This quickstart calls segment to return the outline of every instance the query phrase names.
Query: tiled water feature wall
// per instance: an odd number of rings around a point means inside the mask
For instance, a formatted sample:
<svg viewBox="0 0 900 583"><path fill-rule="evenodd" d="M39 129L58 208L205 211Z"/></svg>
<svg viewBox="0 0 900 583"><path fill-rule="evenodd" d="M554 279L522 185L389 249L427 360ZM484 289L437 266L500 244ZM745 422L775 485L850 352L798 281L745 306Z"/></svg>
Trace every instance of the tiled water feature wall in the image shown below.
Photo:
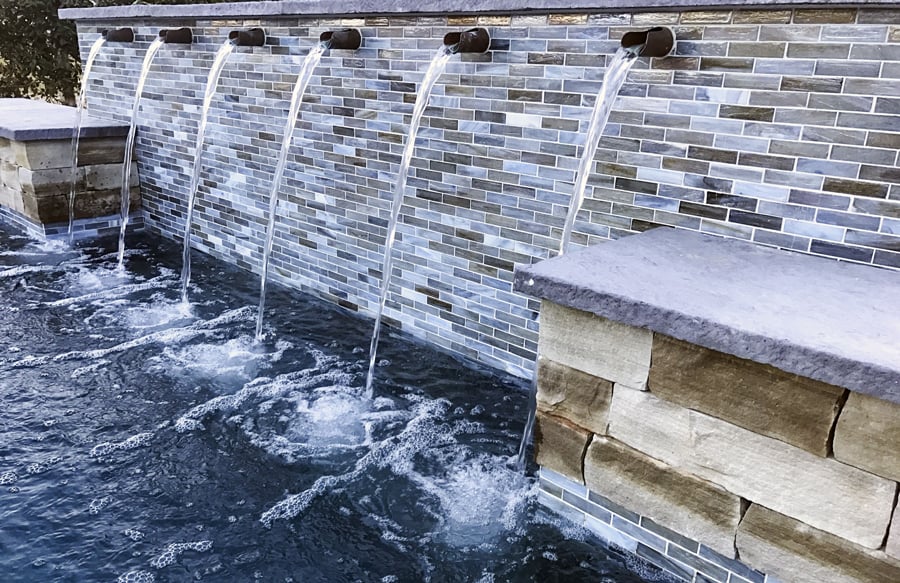
<svg viewBox="0 0 900 583"><path fill-rule="evenodd" d="M455 352L523 376L531 376L537 348L537 302L512 291L513 267L551 257L558 248L586 123L606 66L624 31L668 25L677 37L674 57L639 61L631 70L599 148L573 243L587 246L664 224L889 268L900 268L900 10L871 2L860 8L788 8L695 9L648 11L635 3L558 13L527 3L506 13L407 15L423 8L398 2L375 11L382 16L344 15L320 3L260 3L275 15L259 17L250 4L194 7L134 7L62 11L77 22L83 56L101 29L135 26L137 43L106 47L96 61L87 97L90 113L126 121L144 50L160 28L192 26L194 46L164 46L146 82L137 147L146 228L177 238L182 231L190 168L205 79L216 49L234 28L262 26L269 36L265 47L236 49L225 69L212 107L194 231L197 248L256 272L260 268L268 191L292 87L303 57L324 30L356 26L363 33L362 49L327 53L316 71L302 107L281 195L271 277L368 315L375 309L390 199L418 83L445 32L483 25L494 38L488 54L456 56L438 83L423 121L398 235L394 280L386 313L389 323Z"/></svg>

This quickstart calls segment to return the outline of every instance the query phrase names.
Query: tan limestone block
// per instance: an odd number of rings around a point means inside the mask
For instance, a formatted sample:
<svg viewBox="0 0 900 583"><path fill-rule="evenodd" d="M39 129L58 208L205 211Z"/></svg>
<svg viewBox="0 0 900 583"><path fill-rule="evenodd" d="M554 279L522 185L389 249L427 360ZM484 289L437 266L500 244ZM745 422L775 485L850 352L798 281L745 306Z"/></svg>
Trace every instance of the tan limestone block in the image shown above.
<svg viewBox="0 0 900 583"><path fill-rule="evenodd" d="M76 193L75 202L75 219L102 217L118 214L120 210L120 188L100 191L81 191ZM25 193L22 198L24 206L24 214L37 222L44 224L54 224L68 221L68 194L62 194L36 197ZM131 188L130 193L131 197L130 209L135 210L140 208L140 194L138 188Z"/></svg>
<svg viewBox="0 0 900 583"><path fill-rule="evenodd" d="M733 493L845 539L871 549L880 548L888 526L893 506L896 483L834 460L819 457L775 439L759 435L721 420L664 401L649 393L616 387L610 411L609 428L610 436L658 460L716 484Z"/></svg>
<svg viewBox="0 0 900 583"><path fill-rule="evenodd" d="M762 435L778 439L822 457L828 457L830 434L846 389L786 372L771 366L758 363L654 333L648 387L651 392L665 400L706 413Z"/></svg>
<svg viewBox="0 0 900 583"><path fill-rule="evenodd" d="M889 532L886 544L885 551L892 559L900 561L900 515L895 507L894 516Z"/></svg>
<svg viewBox="0 0 900 583"><path fill-rule="evenodd" d="M605 319L590 313L566 307L544 300L541 304L541 320L538 352L540 356L603 379L638 389L645 387L649 371L652 340L652 333L648 330L632 327Z"/></svg>
<svg viewBox="0 0 900 583"><path fill-rule="evenodd" d="M0 206L11 208L14 206L16 199L20 200L21 196L18 191L7 187L0 183Z"/></svg>
<svg viewBox="0 0 900 583"><path fill-rule="evenodd" d="M22 142L16 141L12 142L17 164L30 169L37 170L71 168L72 162L72 142L70 138L63 140L42 140Z"/></svg>
<svg viewBox="0 0 900 583"><path fill-rule="evenodd" d="M584 455L591 433L561 418L538 412L536 419L534 442L536 462L540 465L556 472L562 474L579 483L583 483L583 474L582 467Z"/></svg>
<svg viewBox="0 0 900 583"><path fill-rule="evenodd" d="M125 138L121 137L113 137L111 138L96 138L86 139L82 138L79 143L78 158L79 166L103 164L121 164L124 158L125 150Z"/></svg>
<svg viewBox="0 0 900 583"><path fill-rule="evenodd" d="M839 417L834 437L834 457L843 462L866 470L883 477L900 481L900 406L874 397L857 393L851 393Z"/></svg>
<svg viewBox="0 0 900 583"><path fill-rule="evenodd" d="M594 436L585 458L584 469L585 482L589 489L682 535L702 543L726 556L734 557L734 536L741 518L741 498L716 485L689 475L614 440L600 436Z"/></svg>
<svg viewBox="0 0 900 583"><path fill-rule="evenodd" d="M108 164L85 166L83 169L85 175L86 187L89 190L104 190L117 188L121 188L122 180L122 163ZM138 171L136 162L132 162L130 177L130 186L138 186Z"/></svg>
<svg viewBox="0 0 900 583"><path fill-rule="evenodd" d="M737 532L736 543L741 560L755 568L789 583L884 583L900 581L900 562L893 561L882 552L869 550L839 538L754 503L748 510Z"/></svg>
<svg viewBox="0 0 900 583"><path fill-rule="evenodd" d="M66 194L71 190L71 168L61 168L34 170L19 166L18 171L18 176L22 191L26 194L39 197ZM78 169L77 174L76 187L77 191L83 189L84 179L83 169Z"/></svg>
<svg viewBox="0 0 900 583"><path fill-rule="evenodd" d="M568 420L594 433L605 434L607 425L609 408L612 396L613 386L610 382L544 358L539 358L537 369L537 405L539 410Z"/></svg>
<svg viewBox="0 0 900 583"><path fill-rule="evenodd" d="M5 160L0 161L0 184L4 187L8 188L17 192L21 191L21 184L18 173L18 166L11 160L3 159Z"/></svg>

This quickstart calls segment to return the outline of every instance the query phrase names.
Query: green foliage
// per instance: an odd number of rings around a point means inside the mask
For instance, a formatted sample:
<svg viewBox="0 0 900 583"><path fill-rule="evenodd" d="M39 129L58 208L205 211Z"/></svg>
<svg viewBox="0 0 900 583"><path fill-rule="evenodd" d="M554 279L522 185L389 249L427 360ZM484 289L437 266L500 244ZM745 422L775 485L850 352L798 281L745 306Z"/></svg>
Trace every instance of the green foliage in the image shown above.
<svg viewBox="0 0 900 583"><path fill-rule="evenodd" d="M0 0L0 97L23 97L42 98L50 101L73 104L76 97L80 80L81 65L75 27L72 22L59 20L57 13L60 8L122 5L139 3L156 4L201 4L221 2L226 0L152 0L144 2L129 0Z"/></svg>
<svg viewBox="0 0 900 583"><path fill-rule="evenodd" d="M75 28L72 23L60 21L56 16L61 0L18 0L14 2L0 2L0 91L0 97L43 97L52 101L73 103L80 69Z"/></svg>

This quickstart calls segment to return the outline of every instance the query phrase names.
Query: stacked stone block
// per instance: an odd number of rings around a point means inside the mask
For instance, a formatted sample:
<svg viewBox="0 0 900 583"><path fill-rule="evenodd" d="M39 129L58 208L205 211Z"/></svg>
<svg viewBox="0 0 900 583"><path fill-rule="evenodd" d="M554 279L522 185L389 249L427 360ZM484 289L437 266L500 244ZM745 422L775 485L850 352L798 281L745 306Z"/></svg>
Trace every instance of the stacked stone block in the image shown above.
<svg viewBox="0 0 900 583"><path fill-rule="evenodd" d="M881 583L900 580L900 520L892 520L897 502L900 455L900 406L872 397L610 320L544 300L538 366L538 411L536 454L539 465L580 485L554 502L582 508L573 498L597 502L611 514L604 526L582 520L613 542L624 533L633 532L638 554L688 581L725 581L718 565L703 554L739 560L757 571L746 578L732 570L728 581L762 580L762 572L789 582ZM645 520L669 530L676 536L649 538Z"/></svg>
<svg viewBox="0 0 900 583"><path fill-rule="evenodd" d="M68 221L68 200L71 187L72 139L43 139L19 140L0 138L0 205L20 216L30 229L47 235L55 226L57 230L65 229ZM91 219L115 215L119 212L124 150L124 137L102 137L80 139L78 165L75 184L75 219ZM140 194L136 163L132 163L130 192L132 208L139 208ZM83 231L90 225L80 220L79 229Z"/></svg>

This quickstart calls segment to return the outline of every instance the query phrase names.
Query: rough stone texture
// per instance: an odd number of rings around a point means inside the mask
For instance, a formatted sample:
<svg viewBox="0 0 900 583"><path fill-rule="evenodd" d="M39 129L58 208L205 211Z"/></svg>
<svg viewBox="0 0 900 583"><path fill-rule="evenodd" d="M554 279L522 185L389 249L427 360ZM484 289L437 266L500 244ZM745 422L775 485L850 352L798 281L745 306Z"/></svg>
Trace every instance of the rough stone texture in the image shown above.
<svg viewBox="0 0 900 583"><path fill-rule="evenodd" d="M900 273L841 263L684 230L658 229L571 253L517 270L515 288L530 295L629 325L644 328L709 348L900 403L900 342L900 311L895 309Z"/></svg>
<svg viewBox="0 0 900 583"><path fill-rule="evenodd" d="M829 456L831 431L846 389L782 371L776 368L697 346L659 334L654 334L651 364L648 386L651 392L667 401L706 413L757 433L778 439L822 457Z"/></svg>
<svg viewBox="0 0 900 583"><path fill-rule="evenodd" d="M18 141L72 139L76 113L75 108L33 100L16 98L0 99L0 137ZM88 115L83 115L80 137L94 137L125 136L130 128L127 123L103 119Z"/></svg>
<svg viewBox="0 0 900 583"><path fill-rule="evenodd" d="M541 331L538 350L540 356L604 379L638 389L645 387L649 371L652 341L651 332L616 323L581 310L574 310L545 300L541 305Z"/></svg>
<svg viewBox="0 0 900 583"><path fill-rule="evenodd" d="M900 581L900 562L894 562L882 552L868 550L816 529L754 503L748 510L737 532L736 543L739 554L743 561L786 582L797 583L885 583Z"/></svg>
<svg viewBox="0 0 900 583"><path fill-rule="evenodd" d="M618 442L601 436L594 436L586 454L584 469L585 483L589 489L626 508L637 510L644 516L691 539L698 541L728 557L734 557L734 535L741 518L741 498L712 483L685 474L636 450Z"/></svg>
<svg viewBox="0 0 900 583"><path fill-rule="evenodd" d="M68 194L57 194L37 197L27 194L20 197L22 208L22 214L40 224L51 225L68 221ZM106 217L120 212L120 199L121 189L117 188L102 190L82 191L75 197L75 219L102 217ZM139 209L141 200L139 188L133 186L130 190L130 204L132 209Z"/></svg>
<svg viewBox="0 0 900 583"><path fill-rule="evenodd" d="M429 14L478 13L486 11L484 5L472 0L445 0L433 7L409 0L387 2L383 0L363 0L348 4L336 4L327 0L295 0L280 2L229 3L224 5L160 6L134 5L97 8L72 8L59 10L60 18L75 20L129 18L163 18L214 17L219 18L260 16L397 14ZM691 9L706 7L720 8L735 7L817 6L826 6L830 4L847 5L836 0L729 0L724 3L719 0L616 0L608 3L590 0L493 0L488 8L492 12L523 12L593 10L603 9L608 11L672 9L680 7ZM891 0L866 0L866 5L894 6Z"/></svg>
<svg viewBox="0 0 900 583"><path fill-rule="evenodd" d="M538 410L564 418L596 434L605 434L613 387L612 383L542 357L538 362L537 371L537 402Z"/></svg>
<svg viewBox="0 0 900 583"><path fill-rule="evenodd" d="M580 483L584 482L582 470L584 455L591 433L561 418L538 412L536 420L534 443L536 462L540 465L548 468Z"/></svg>
<svg viewBox="0 0 900 583"><path fill-rule="evenodd" d="M872 397L852 392L839 417L834 437L834 457L843 462L869 471L880 476L900 481L900 406Z"/></svg>
<svg viewBox="0 0 900 583"><path fill-rule="evenodd" d="M886 544L885 551L892 559L900 561L900 517L897 513L897 509L895 508L895 515L890 528L888 538Z"/></svg>
<svg viewBox="0 0 900 583"><path fill-rule="evenodd" d="M0 143L0 205L20 215L44 234L48 233L46 226L68 223L69 194L72 187L72 124L74 120L74 109L21 99L0 99L0 133L23 137L24 141L2 137ZM119 135L120 122L102 125L87 120L87 127L79 144L79 155L75 183L75 220L116 216L120 209L120 197L125 140ZM130 187L131 209L139 209L141 203L137 162L131 162ZM61 139L58 130L63 133L66 122L70 124L65 139ZM90 137L94 135L105 135L111 132L114 137ZM38 136L50 136L54 139L37 139ZM28 128L40 130L30 134Z"/></svg>
<svg viewBox="0 0 900 583"><path fill-rule="evenodd" d="M617 387L614 392L610 415L609 435L646 454L700 478L708 480L738 495L870 549L880 548L885 536L893 508L896 483L831 459L823 459L777 440L759 435L721 420L661 400L651 394Z"/></svg>

